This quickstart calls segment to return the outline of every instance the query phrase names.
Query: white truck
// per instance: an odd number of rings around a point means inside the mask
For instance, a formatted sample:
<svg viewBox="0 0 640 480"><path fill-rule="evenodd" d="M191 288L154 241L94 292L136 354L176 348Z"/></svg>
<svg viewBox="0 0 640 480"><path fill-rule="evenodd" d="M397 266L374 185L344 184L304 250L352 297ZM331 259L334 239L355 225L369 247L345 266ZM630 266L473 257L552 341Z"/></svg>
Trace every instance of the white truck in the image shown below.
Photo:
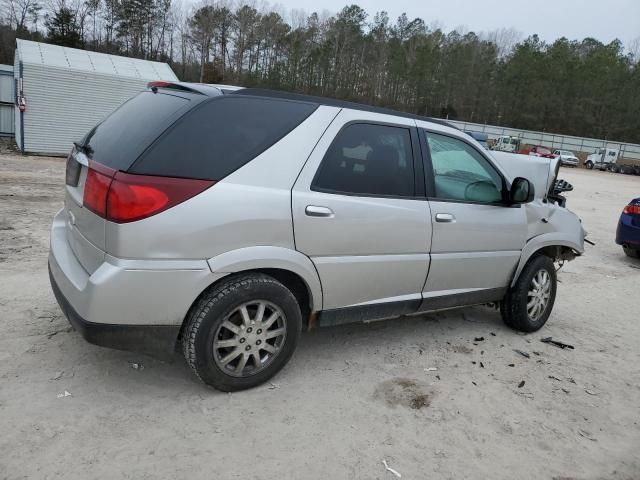
<svg viewBox="0 0 640 480"><path fill-rule="evenodd" d="M585 167L588 169L597 169L602 171L611 170L615 166L619 156L619 150L608 148L601 148L595 153L588 156L585 162Z"/></svg>
<svg viewBox="0 0 640 480"><path fill-rule="evenodd" d="M500 136L497 140L492 146L492 150L499 151L515 153L520 149L520 139L516 137L510 136Z"/></svg>

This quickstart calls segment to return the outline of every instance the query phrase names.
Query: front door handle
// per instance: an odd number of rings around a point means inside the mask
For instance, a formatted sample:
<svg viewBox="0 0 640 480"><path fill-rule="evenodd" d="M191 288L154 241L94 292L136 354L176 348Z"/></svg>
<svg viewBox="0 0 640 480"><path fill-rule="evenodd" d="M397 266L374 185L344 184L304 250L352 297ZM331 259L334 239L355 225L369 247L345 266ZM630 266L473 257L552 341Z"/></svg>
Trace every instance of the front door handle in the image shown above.
<svg viewBox="0 0 640 480"><path fill-rule="evenodd" d="M305 208L305 212L307 216L316 217L333 217L334 213L329 207L309 205Z"/></svg>
<svg viewBox="0 0 640 480"><path fill-rule="evenodd" d="M453 214L445 213L437 213L435 217L436 221L436 222L443 223L454 223L455 221L455 217Z"/></svg>

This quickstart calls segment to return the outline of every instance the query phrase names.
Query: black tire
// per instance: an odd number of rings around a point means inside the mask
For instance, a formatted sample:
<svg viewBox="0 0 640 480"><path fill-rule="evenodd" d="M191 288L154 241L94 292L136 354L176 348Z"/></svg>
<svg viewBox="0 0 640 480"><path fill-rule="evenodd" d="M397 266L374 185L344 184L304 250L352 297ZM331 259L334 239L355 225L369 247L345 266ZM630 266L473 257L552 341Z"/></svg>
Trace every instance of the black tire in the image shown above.
<svg viewBox="0 0 640 480"><path fill-rule="evenodd" d="M557 281L556 272L553 261L549 257L542 255L534 255L525 266L518 279L514 287L510 289L501 303L500 309L503 320L507 325L514 329L525 332L533 332L538 330L545 324L549 317L554 305L557 287ZM531 318L527 310L528 296L529 291L533 284L533 278L541 271L546 271L550 278L549 296L543 311L534 319Z"/></svg>
<svg viewBox="0 0 640 480"><path fill-rule="evenodd" d="M247 389L260 385L275 375L290 359L297 345L301 333L302 319L300 307L293 293L282 284L268 275L257 273L249 273L231 277L207 291L194 305L187 316L182 342L183 351L186 361L197 376L205 383L219 390L227 392ZM236 364L234 368L240 368L242 373L249 365L249 361L253 362L255 372L239 376L231 375L218 364L222 361L216 353L225 350L214 349L214 337L221 341L222 323L241 306L251 302L260 302L268 304L282 313L282 328L286 332L277 352L264 366L258 367L260 353L254 343L256 357L251 357L252 353L240 353L238 358L248 356L247 367ZM234 339L250 332L248 328L242 332L237 334ZM233 351L240 350L240 346L228 348ZM240 338L246 342L245 348L250 346L246 339ZM260 350L268 341L264 340ZM254 334L262 331L256 330Z"/></svg>
<svg viewBox="0 0 640 480"><path fill-rule="evenodd" d="M586 168L591 170L592 168L593 170L593 163L591 161L587 161L586 163L585 161L585 166Z"/></svg>
<svg viewBox="0 0 640 480"><path fill-rule="evenodd" d="M623 250L626 255L632 258L640 259L640 249L636 249L625 246L623 246Z"/></svg>

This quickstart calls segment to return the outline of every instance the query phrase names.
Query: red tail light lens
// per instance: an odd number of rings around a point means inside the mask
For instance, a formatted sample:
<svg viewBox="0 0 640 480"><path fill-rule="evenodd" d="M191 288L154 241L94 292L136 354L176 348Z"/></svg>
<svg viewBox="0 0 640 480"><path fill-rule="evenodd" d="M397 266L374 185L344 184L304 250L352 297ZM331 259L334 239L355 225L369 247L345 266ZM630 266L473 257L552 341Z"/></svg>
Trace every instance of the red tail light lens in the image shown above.
<svg viewBox="0 0 640 480"><path fill-rule="evenodd" d="M215 182L211 181L179 178L136 175L118 172L112 182L107 201L107 219L114 222L121 223L136 221L154 215L177 205L211 187Z"/></svg>
<svg viewBox="0 0 640 480"><path fill-rule="evenodd" d="M115 170L110 169L94 162L90 162L85 183L83 201L84 207L104 218L106 217L107 205L107 198L110 186Z"/></svg>
<svg viewBox="0 0 640 480"><path fill-rule="evenodd" d="M107 220L119 223L125 223L143 219L159 213L179 204L212 186L214 181L140 175L134 175L110 169L94 162L90 162L85 185L83 203L85 207Z"/></svg>
<svg viewBox="0 0 640 480"><path fill-rule="evenodd" d="M627 214L631 214L640 215L640 205L636 205L631 204L624 206L623 213Z"/></svg>

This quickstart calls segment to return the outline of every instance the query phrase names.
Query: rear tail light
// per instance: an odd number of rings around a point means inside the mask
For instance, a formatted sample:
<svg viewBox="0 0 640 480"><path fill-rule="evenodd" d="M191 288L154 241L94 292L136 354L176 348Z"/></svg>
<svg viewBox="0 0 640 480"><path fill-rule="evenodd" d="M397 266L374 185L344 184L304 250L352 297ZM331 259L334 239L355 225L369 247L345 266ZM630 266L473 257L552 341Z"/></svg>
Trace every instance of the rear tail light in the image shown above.
<svg viewBox="0 0 640 480"><path fill-rule="evenodd" d="M625 214L640 215L640 205L629 204L624 207L623 212Z"/></svg>
<svg viewBox="0 0 640 480"><path fill-rule="evenodd" d="M104 218L107 216L107 200L109 189L116 171L95 162L90 162L85 182L83 202L84 207Z"/></svg>
<svg viewBox="0 0 640 480"><path fill-rule="evenodd" d="M215 182L213 181L140 175L135 175L113 170L91 161L88 171L84 194L84 206L107 220L119 223L125 223L143 219L159 213L183 202L212 186Z"/></svg>
<svg viewBox="0 0 640 480"><path fill-rule="evenodd" d="M65 181L66 185L74 187L78 185L80 175L81 167L79 163L75 157L77 148L73 147L67 158L66 171Z"/></svg>

